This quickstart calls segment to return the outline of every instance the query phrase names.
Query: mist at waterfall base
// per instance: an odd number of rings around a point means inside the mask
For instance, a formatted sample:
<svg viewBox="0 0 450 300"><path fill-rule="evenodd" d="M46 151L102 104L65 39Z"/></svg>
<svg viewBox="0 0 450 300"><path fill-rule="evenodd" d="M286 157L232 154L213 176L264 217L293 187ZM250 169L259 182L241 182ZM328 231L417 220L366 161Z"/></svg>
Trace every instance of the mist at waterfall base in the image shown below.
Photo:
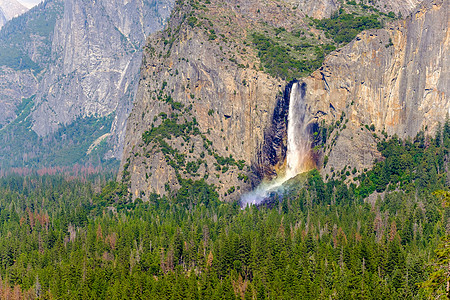
<svg viewBox="0 0 450 300"><path fill-rule="evenodd" d="M309 152L311 148L311 143L307 129L306 110L306 105L304 99L304 92L301 87L299 82L294 82L291 90L289 102L287 137L286 167L276 178L269 182L262 182L257 188L241 197L241 206L244 208L249 205L258 205L263 203L270 199L281 197L286 191L284 185L287 181L301 173L305 172L309 170Z"/></svg>

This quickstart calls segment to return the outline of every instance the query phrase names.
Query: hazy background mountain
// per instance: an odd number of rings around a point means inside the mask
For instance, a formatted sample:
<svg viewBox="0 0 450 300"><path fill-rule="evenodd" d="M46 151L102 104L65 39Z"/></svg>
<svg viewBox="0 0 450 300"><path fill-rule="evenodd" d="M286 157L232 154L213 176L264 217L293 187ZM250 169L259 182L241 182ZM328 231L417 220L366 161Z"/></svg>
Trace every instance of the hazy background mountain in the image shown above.
<svg viewBox="0 0 450 300"><path fill-rule="evenodd" d="M8 21L15 17L16 17L24 13L29 9L17 1L15 0L0 0L0 28Z"/></svg>
<svg viewBox="0 0 450 300"><path fill-rule="evenodd" d="M41 0L18 0L20 3L29 8L31 8L40 3L41 2L43 1Z"/></svg>
<svg viewBox="0 0 450 300"><path fill-rule="evenodd" d="M23 5L19 2L15 0L0 0L0 7L3 11L7 20L11 20L11 19L20 15L24 13L29 9Z"/></svg>
<svg viewBox="0 0 450 300"><path fill-rule="evenodd" d="M120 158L125 123L137 86L143 45L148 35L162 27L172 8L173 1L157 1L137 0L124 2L120 1L48 0L34 7L26 13L6 24L0 33L0 109L5 112L0 117L0 164L2 168L22 166L55 165L91 162L98 164L107 154L107 158Z"/></svg>
<svg viewBox="0 0 450 300"><path fill-rule="evenodd" d="M2 9L0 7L0 29L7 21L6 17Z"/></svg>

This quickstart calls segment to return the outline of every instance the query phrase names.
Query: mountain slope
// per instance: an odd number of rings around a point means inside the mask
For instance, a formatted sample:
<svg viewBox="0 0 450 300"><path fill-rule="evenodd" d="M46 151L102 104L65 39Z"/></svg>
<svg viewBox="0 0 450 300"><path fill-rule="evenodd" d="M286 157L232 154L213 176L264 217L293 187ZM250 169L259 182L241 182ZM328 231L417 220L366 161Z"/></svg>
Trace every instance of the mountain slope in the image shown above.
<svg viewBox="0 0 450 300"><path fill-rule="evenodd" d="M119 142L123 137L123 127L135 92L141 59L141 49L147 35L161 27L170 10L171 1L133 1L123 4L119 1L100 1L93 3L89 1L74 0L65 2L64 17L56 24L55 35L52 42L52 54L55 63L49 69L41 83L36 98L36 108L32 114L33 120L33 130L39 135L44 136L53 133L59 126L68 124L81 117L88 116L104 116L117 112L115 119L115 126L112 130ZM121 147L117 147L115 156L120 155Z"/></svg>
<svg viewBox="0 0 450 300"><path fill-rule="evenodd" d="M120 178L126 183L135 198L148 199L150 193L168 194L189 189L186 179L215 185L222 199L236 199L242 192L250 188L250 180L257 170L262 170L252 183L258 183L262 176L278 174L284 162L282 149L267 154L267 149L282 146L285 134L276 133L286 129L284 120L289 96L283 95L286 79L305 75L321 61L320 57L335 45L340 46L339 35L333 34L329 25L338 20L338 29L354 19L344 12L369 13L364 24L379 28L381 23L393 22L370 14L377 11L363 5L345 4L336 17L312 27L309 19L299 18L300 8L263 1L241 1L227 5L212 1L206 5L202 3L177 7L165 32L150 37L146 50L137 99L129 120ZM304 79L307 87L305 97L313 126L329 126L337 121L346 122L347 117L340 120L342 113L356 116L341 136L348 135L349 141L342 144L336 130L329 139L325 153L315 148L319 165L321 156L328 155L328 169L346 164L361 167L371 165L377 153L372 132L366 131L349 146L361 123L374 122L379 116L379 109L390 116L400 111L410 116L389 130L390 134L398 133L408 126L415 125L405 135L415 135L422 125L431 124L430 131L439 120L445 120L445 112L438 115L421 114L425 120L412 121L415 109L409 111L419 100L408 103L408 107L379 106L377 95L382 91L396 91L395 99L401 95L402 101L411 101L407 95L413 87L425 83L426 76L416 77L409 70L403 84L396 88L398 82L383 79L383 84L377 82L392 71L401 69L406 53L418 43L423 50L433 46L441 54L446 52L446 31L441 26L445 21L443 5L441 1L426 1L419 13L432 22L426 26L431 31L431 24L439 25L433 38L422 37L423 20L414 16L404 21L396 21L383 30L363 32L350 44L330 55L321 69ZM427 105L448 109L448 96L439 89L426 98ZM353 87L364 82L375 85L372 94L365 94ZM335 64L336 79L326 71L335 57L342 61ZM444 60L433 60L438 69L446 68ZM348 76L348 85L342 85L337 79L341 76ZM331 155L330 148L340 152L337 159ZM366 39L374 42L358 48ZM353 157L349 152L362 157L351 161ZM354 76L367 76L358 82ZM445 73L432 79L445 78ZM420 61L420 55L416 57L412 61ZM378 108L370 111L369 106ZM281 158L270 159L275 155Z"/></svg>
<svg viewBox="0 0 450 300"><path fill-rule="evenodd" d="M0 0L0 7L4 13L4 15L7 20L11 20L11 19L20 15L24 13L29 9L24 6L24 5L15 0Z"/></svg>
<svg viewBox="0 0 450 300"><path fill-rule="evenodd" d="M307 25L298 16L301 11L293 10L291 5L281 5L274 1L261 1L254 0L230 2L212 1L205 3L180 3L174 10L167 28L149 38L145 52L138 94L128 122L120 177L129 184L134 197L148 198L151 192L162 194L173 192L181 188L190 190L184 178L196 180L198 184L205 182L218 186L220 197L231 198L250 186L248 176L250 165L264 138L264 128L269 121L277 100L281 98L283 80L269 76L257 58L258 53L252 45L251 34L255 31L272 31L279 27L294 29L306 38ZM315 43L315 39L309 36L308 41Z"/></svg>
<svg viewBox="0 0 450 300"><path fill-rule="evenodd" d="M62 17L63 9L63 2L58 0L53 0L42 3L25 13L7 23L0 32L0 83L2 88L0 90L0 105L3 109L4 114L0 115L0 128L5 126L17 117L16 107L21 104L22 98L28 98L37 92L38 83L42 77L41 71L45 69L51 62L51 49L54 27L58 19Z"/></svg>
<svg viewBox="0 0 450 300"><path fill-rule="evenodd" d="M0 7L0 29L7 21L6 17L2 9Z"/></svg>
<svg viewBox="0 0 450 300"><path fill-rule="evenodd" d="M379 157L373 132L381 138L383 134L396 135L403 138L413 137L421 130L433 134L439 123L444 124L446 116L450 111L450 75L448 55L449 51L448 8L449 0L426 1L406 20L399 21L384 29L365 32L359 35L352 43L330 55L320 69L304 80L307 85L306 99L310 107L311 114L330 123L339 120L342 114L347 127L340 132L336 131L331 135L337 145L326 151L329 161L326 169L330 174L332 169L340 170L346 166L362 168L370 167L374 158ZM373 125L373 130L368 130L364 125Z"/></svg>
<svg viewBox="0 0 450 300"><path fill-rule="evenodd" d="M323 0L309 1L311 0L288 0L291 4L302 12L311 17L318 19L328 18L334 14L340 8L344 6L344 3L351 3L365 5L369 7L372 5L381 11L387 13L391 12L405 16L409 15L417 6L423 0L382 0L360 1L361 0L353 1Z"/></svg>
<svg viewBox="0 0 450 300"><path fill-rule="evenodd" d="M3 67L0 79L4 87L15 86L19 88L1 90L0 105L5 108L6 113L0 120L4 128L0 134L0 139L4 140L2 151L2 167L43 164L50 164L54 159L45 160L52 140L69 127L80 125L79 131L86 132L82 127L90 117L99 120L96 131L99 135L84 137L88 141L94 141L101 136L109 136L108 141L101 144L102 159L109 150L108 157L120 158L124 129L126 120L136 89L141 59L142 46L147 35L156 30L160 29L171 10L172 1L118 1L48 0L6 25L0 33L0 48L6 49L0 53L0 63ZM17 116L25 114L17 109L23 99L34 96L26 117L26 123L12 124ZM67 163L88 161L89 157L82 158L88 151L90 143L75 151L79 160L68 158ZM21 135L13 138L17 125L24 126L20 131L30 132L30 136L24 139ZM71 145L71 142L60 140L55 148ZM107 125L102 122L105 118L109 120ZM22 144L22 148L10 143ZM28 157L25 161L17 158ZM19 153L8 150L17 149Z"/></svg>
<svg viewBox="0 0 450 300"><path fill-rule="evenodd" d="M1 167L43 164L50 163L41 157L48 154L46 148L57 132L85 118L112 118L109 131L101 135L107 137L101 145L102 158L120 158L122 154L126 122L137 87L142 48L146 35L161 28L173 5L173 0L98 1L64 0L48 0L10 22L0 34L0 83L4 88L0 90L0 108L5 112L0 117L0 128L9 126L22 112L16 109L22 106L22 100L34 96L30 111L26 111L33 141L20 135L11 139L0 136L3 159L0 163ZM283 45L296 51L296 59L305 59L301 72L289 72L304 76L320 66L320 57L329 52L332 48L319 48L330 42L326 39L318 42L317 30L311 38L307 33L309 28L303 19L307 14L319 18L329 17L343 9L358 13L365 9L370 14L365 4L350 4L332 0L309 1L299 0L291 0L279 3L275 1L240 1L235 5L227 2L219 12L227 11L252 24L245 30L250 34L253 28L258 28L259 33L269 29L272 41L281 37ZM373 2L383 12L393 5L395 14L408 8L418 0L402 1L380 1ZM302 35L306 40L293 40L294 33ZM203 7L208 3L193 2L194 6ZM33 161L19 159L17 157L35 157ZM84 153L91 152L88 147L78 149ZM94 142L101 136L86 137ZM222 22L216 26L226 28L226 23ZM5 144L14 142L25 147ZM34 139L45 141L46 147ZM238 39L236 46L242 42L242 35ZM288 29L279 32L273 28ZM7 152L13 148L20 152ZM254 41L245 37L248 44ZM235 26L232 30L237 31L241 29ZM6 136L15 136L11 131ZM287 67L283 71L296 69ZM258 52L254 52L253 56L258 56ZM29 131L28 127L22 129Z"/></svg>

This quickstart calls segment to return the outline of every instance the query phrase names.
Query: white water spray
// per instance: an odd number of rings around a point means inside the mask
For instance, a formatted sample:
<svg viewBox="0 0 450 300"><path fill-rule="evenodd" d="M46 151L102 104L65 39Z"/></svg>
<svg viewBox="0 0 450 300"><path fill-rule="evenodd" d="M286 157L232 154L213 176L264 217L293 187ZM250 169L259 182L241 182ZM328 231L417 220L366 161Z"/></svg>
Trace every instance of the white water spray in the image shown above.
<svg viewBox="0 0 450 300"><path fill-rule="evenodd" d="M269 197L271 193L282 193L283 185L285 182L299 174L308 170L307 161L308 163L308 155L311 145L307 130L306 113L306 105L304 101L303 96L299 82L294 82L291 87L290 95L288 117L287 140L286 168L283 174L268 183L262 183L253 191L245 195L240 199L243 207L252 204L259 204Z"/></svg>

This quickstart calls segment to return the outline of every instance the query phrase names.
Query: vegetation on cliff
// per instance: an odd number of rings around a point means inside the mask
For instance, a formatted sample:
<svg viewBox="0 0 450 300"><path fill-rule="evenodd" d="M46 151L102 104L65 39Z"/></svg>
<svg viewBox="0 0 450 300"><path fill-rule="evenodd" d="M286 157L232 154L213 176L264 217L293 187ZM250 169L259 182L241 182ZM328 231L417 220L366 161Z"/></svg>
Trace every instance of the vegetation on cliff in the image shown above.
<svg viewBox="0 0 450 300"><path fill-rule="evenodd" d="M105 140L101 142L88 153L89 147L93 144L95 140L109 133L113 119L112 115L104 117L95 117L95 116L80 118L75 122L61 127L50 137L39 137L35 132L31 130L32 122L29 114L30 114L33 104L33 98L23 100L18 110L18 117L11 123L0 129L0 170L7 170L15 167L38 168L43 167L72 166L76 164L88 165L90 164L116 168L119 162L115 160L104 160L103 158L108 149Z"/></svg>
<svg viewBox="0 0 450 300"><path fill-rule="evenodd" d="M288 81L308 75L320 67L324 60L326 55L350 42L363 30L382 28L385 22L389 22L396 18L394 13L385 14L372 6L361 3L357 4L351 1L343 4L330 18L318 20L305 18L307 25L296 24L291 30L281 27L274 27L266 26L253 32L250 37L253 44L257 51L261 63L268 74Z"/></svg>
<svg viewBox="0 0 450 300"><path fill-rule="evenodd" d="M25 14L13 19L4 26L0 32L0 65L9 67L15 70L20 70L31 69L37 73L42 69L44 63L49 63L51 50L52 37L56 21L63 16L64 8L62 1L57 0L55 1L48 1L39 5ZM34 46L37 53L33 53L35 58L31 57L30 52ZM34 41L38 46L32 45Z"/></svg>
<svg viewBox="0 0 450 300"><path fill-rule="evenodd" d="M204 133L200 130L198 122L191 112L192 105L186 107L179 102L174 102L170 94L164 93L165 83L162 88L153 99L158 100L169 105L170 114L163 112L154 117L151 128L142 134L143 148L143 156L150 157L159 153L163 155L168 166L175 172L179 189L178 191L172 190L169 184L165 184L165 191L175 197L196 191L199 191L198 197L204 196L203 199L211 198L215 199L219 196L214 185L208 184L204 181L210 176L215 176L220 177L220 174L226 173L231 169L243 170L245 166L245 161L241 160L235 160L232 156L224 157L218 154L213 145L212 141L208 139L209 131ZM130 178L128 170L129 162L124 167L122 174L122 183L129 185ZM140 197L147 195L153 191L140 191ZM236 188L232 187L227 191L225 196L234 192ZM214 168L208 167L208 162L213 161ZM147 180L153 174L149 171L146 175ZM142 155L138 151L135 156Z"/></svg>

